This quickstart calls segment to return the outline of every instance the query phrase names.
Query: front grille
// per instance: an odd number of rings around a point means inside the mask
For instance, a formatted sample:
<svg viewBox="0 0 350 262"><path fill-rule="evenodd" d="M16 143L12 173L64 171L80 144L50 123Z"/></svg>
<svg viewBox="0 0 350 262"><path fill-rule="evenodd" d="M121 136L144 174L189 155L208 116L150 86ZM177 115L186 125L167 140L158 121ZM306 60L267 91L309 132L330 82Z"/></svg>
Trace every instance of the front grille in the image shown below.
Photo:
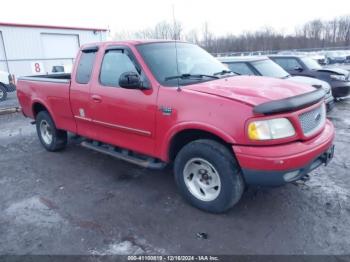
<svg viewBox="0 0 350 262"><path fill-rule="evenodd" d="M318 107L309 111L305 112L300 115L299 114L299 119L304 135L308 136L313 134L318 131L322 128L326 120L326 112L325 107L326 106L322 105Z"/></svg>

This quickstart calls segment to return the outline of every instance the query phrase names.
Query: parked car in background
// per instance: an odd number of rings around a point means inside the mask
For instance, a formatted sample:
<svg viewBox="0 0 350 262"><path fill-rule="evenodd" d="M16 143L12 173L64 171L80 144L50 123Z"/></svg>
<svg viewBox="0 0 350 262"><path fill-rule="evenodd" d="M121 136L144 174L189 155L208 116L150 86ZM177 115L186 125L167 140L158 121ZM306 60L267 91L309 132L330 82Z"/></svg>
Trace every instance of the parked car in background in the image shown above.
<svg viewBox="0 0 350 262"><path fill-rule="evenodd" d="M349 71L339 68L324 68L314 60L310 58L305 56L291 55L286 56L278 55L273 55L268 57L278 64L283 68L290 74L294 76L304 76L316 78L325 81L329 83L332 89L333 96L337 99L349 96L350 94L350 75Z"/></svg>
<svg viewBox="0 0 350 262"><path fill-rule="evenodd" d="M301 179L309 172L332 159L334 150L334 127L326 117L323 90L278 79L252 76L240 76L229 72L225 66L200 47L189 43L157 40L153 41L136 41L110 42L86 45L81 48L71 74L56 74L19 78L17 95L24 115L35 119L39 140L48 151L60 151L67 145L67 131L82 136L82 146L137 164L143 167L162 168L168 163L173 163L176 184L185 199L198 208L215 213L226 211L239 201L247 184L278 186Z"/></svg>
<svg viewBox="0 0 350 262"><path fill-rule="evenodd" d="M8 72L0 71L0 101L2 101L6 100L7 96L7 93L12 92L14 92L16 89L15 83L15 79L14 75L9 74Z"/></svg>
<svg viewBox="0 0 350 262"><path fill-rule="evenodd" d="M326 59L325 53L321 51L317 52L310 52L306 55L309 57L313 59L319 63L321 65L325 65L327 64Z"/></svg>
<svg viewBox="0 0 350 262"><path fill-rule="evenodd" d="M346 53L346 59L345 63L350 63L350 50L347 50Z"/></svg>
<svg viewBox="0 0 350 262"><path fill-rule="evenodd" d="M232 72L238 73L242 75L254 75L270 77L284 79L288 81L310 85L316 88L321 88L326 92L325 100L328 112L334 107L334 99L332 95L331 87L327 82L314 78L303 76L292 76L287 72L280 66L271 60L267 57L261 56L255 57L221 57L217 59L227 65Z"/></svg>
<svg viewBox="0 0 350 262"><path fill-rule="evenodd" d="M327 64L344 63L345 63L346 59L346 53L343 51L327 51L325 54L326 65Z"/></svg>

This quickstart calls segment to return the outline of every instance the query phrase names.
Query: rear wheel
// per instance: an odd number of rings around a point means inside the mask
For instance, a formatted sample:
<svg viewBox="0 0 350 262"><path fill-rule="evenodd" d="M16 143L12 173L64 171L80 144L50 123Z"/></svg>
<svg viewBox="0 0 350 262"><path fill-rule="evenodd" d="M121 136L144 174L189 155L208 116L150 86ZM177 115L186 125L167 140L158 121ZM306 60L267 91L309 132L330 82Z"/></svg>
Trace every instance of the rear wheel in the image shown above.
<svg viewBox="0 0 350 262"><path fill-rule="evenodd" d="M7 92L5 87L4 86L0 84L0 101L2 101L6 100L7 96Z"/></svg>
<svg viewBox="0 0 350 262"><path fill-rule="evenodd" d="M67 132L62 130L57 129L51 117L47 111L40 111L36 117L36 127L39 138L41 143L45 148L47 150L52 152L61 150L66 147L67 141Z"/></svg>
<svg viewBox="0 0 350 262"><path fill-rule="evenodd" d="M176 157L174 165L175 180L184 198L196 207L214 213L220 213L226 211L233 206L239 201L244 190L244 183L240 173L239 167L232 153L223 145L215 141L202 139L192 142L182 148Z"/></svg>

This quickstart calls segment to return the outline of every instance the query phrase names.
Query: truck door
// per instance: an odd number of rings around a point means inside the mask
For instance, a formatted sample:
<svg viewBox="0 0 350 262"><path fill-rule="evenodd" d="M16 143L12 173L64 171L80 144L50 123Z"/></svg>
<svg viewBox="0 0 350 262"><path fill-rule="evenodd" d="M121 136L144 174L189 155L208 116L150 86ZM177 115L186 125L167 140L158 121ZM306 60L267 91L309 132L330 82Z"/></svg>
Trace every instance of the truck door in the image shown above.
<svg viewBox="0 0 350 262"><path fill-rule="evenodd" d="M94 131L97 135L97 140L114 145L150 155L154 155L154 141L156 105L156 96L157 90L151 88L149 82L142 69L129 48L125 47L107 47L100 59L99 63L100 67L94 73L94 82L91 88L91 109L94 127ZM149 89L127 89L119 87L119 79L121 74L132 71L139 74L145 86L149 86Z"/></svg>
<svg viewBox="0 0 350 262"><path fill-rule="evenodd" d="M90 91L92 79L92 74L98 50L98 46L93 46L82 49L79 56L77 62L76 60L77 65L72 73L71 85L70 92L70 100L72 112L76 122L78 134L86 137L93 138L95 135L91 120L92 119L92 115L90 103Z"/></svg>

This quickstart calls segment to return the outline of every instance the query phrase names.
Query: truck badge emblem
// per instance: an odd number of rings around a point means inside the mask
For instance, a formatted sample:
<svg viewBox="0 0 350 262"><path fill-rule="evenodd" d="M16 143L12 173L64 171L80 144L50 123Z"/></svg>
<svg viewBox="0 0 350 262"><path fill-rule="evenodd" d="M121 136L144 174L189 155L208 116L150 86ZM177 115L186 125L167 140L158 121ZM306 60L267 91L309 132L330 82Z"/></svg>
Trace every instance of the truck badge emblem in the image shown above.
<svg viewBox="0 0 350 262"><path fill-rule="evenodd" d="M85 113L84 109L80 108L79 111L79 113L81 117L85 117Z"/></svg>

